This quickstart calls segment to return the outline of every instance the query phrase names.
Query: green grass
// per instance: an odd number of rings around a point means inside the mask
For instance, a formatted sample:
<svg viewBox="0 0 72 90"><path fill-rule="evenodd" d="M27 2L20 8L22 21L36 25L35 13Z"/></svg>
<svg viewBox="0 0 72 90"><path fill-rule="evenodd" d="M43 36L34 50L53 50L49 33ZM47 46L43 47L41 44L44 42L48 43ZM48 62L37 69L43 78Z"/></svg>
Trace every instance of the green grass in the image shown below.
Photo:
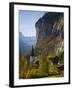
<svg viewBox="0 0 72 90"><path fill-rule="evenodd" d="M55 78L60 77L64 77L64 74L56 74L58 75L53 75L47 77L49 78Z"/></svg>

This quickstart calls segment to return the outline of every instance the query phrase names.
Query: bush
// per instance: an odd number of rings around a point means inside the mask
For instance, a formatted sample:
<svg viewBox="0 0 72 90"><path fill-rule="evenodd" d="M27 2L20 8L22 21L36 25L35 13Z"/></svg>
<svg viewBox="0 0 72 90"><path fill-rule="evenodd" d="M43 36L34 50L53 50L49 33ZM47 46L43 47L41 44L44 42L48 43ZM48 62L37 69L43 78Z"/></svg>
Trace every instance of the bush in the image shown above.
<svg viewBox="0 0 72 90"><path fill-rule="evenodd" d="M28 67L28 63L26 59L27 58L21 57L19 60L19 78L25 78L26 76L27 71Z"/></svg>
<svg viewBox="0 0 72 90"><path fill-rule="evenodd" d="M39 74L38 69L30 69L32 70L28 70L26 77L27 78L38 78L39 77L38 72Z"/></svg>
<svg viewBox="0 0 72 90"><path fill-rule="evenodd" d="M43 55L39 55L39 65L40 63L39 67L39 71L42 75L46 75L46 72L48 75L48 69L49 69L48 67L48 63L46 57Z"/></svg>
<svg viewBox="0 0 72 90"><path fill-rule="evenodd" d="M59 52L58 54L59 58L59 62L60 64L64 64L64 50L63 52Z"/></svg>
<svg viewBox="0 0 72 90"><path fill-rule="evenodd" d="M49 73L52 74L57 74L58 72L57 66L55 65L49 65Z"/></svg>

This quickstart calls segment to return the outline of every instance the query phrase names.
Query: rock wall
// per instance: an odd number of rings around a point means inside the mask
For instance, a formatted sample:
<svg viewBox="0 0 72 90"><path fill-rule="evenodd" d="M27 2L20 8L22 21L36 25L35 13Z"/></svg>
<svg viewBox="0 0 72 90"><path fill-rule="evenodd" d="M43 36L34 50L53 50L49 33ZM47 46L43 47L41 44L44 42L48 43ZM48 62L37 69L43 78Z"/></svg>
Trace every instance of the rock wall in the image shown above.
<svg viewBox="0 0 72 90"><path fill-rule="evenodd" d="M62 47L63 49L64 35L64 13L50 12L46 13L45 13L43 17L38 20L35 25L36 29L37 44L37 47L42 50L44 51L44 50L48 48L51 50L49 51L55 52L57 49L58 47L58 49ZM59 44L60 42L60 46Z"/></svg>

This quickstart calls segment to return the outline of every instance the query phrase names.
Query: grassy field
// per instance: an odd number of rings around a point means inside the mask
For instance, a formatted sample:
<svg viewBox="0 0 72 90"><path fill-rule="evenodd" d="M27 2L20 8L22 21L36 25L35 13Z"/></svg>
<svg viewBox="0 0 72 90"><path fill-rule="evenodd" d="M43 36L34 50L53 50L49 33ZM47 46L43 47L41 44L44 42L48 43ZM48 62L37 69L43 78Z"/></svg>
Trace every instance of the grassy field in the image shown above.
<svg viewBox="0 0 72 90"><path fill-rule="evenodd" d="M57 75L52 75L47 77L50 78L57 78L58 77L59 78L64 77L64 74L59 74Z"/></svg>

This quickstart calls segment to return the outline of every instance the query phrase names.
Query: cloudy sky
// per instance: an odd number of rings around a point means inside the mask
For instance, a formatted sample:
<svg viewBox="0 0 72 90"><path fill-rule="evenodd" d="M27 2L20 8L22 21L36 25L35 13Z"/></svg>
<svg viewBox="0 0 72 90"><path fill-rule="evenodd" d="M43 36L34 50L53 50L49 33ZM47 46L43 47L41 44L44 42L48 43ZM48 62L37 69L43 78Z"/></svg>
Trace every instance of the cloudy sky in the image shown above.
<svg viewBox="0 0 72 90"><path fill-rule="evenodd" d="M35 24L37 20L45 14L45 12L41 11L30 11L20 10L19 13L19 28L20 30L19 31L23 33L24 36L36 36Z"/></svg>

